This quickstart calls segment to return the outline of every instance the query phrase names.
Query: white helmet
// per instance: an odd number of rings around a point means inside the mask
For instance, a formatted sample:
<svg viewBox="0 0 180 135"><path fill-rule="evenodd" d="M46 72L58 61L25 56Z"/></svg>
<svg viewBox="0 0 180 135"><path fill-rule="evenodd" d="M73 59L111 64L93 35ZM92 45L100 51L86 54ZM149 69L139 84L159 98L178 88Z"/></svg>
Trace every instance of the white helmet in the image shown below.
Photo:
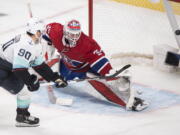
<svg viewBox="0 0 180 135"><path fill-rule="evenodd" d="M80 21L74 20L70 20L72 21L68 21L64 26L63 31L63 35L65 39L66 43L65 46L71 47L75 47L76 46L76 42L77 42L81 35L81 26L79 22Z"/></svg>
<svg viewBox="0 0 180 135"><path fill-rule="evenodd" d="M40 32L44 32L43 31L45 28L45 26L42 21L36 18L31 18L27 23L27 27L26 31L32 34L36 34L37 31L40 30Z"/></svg>

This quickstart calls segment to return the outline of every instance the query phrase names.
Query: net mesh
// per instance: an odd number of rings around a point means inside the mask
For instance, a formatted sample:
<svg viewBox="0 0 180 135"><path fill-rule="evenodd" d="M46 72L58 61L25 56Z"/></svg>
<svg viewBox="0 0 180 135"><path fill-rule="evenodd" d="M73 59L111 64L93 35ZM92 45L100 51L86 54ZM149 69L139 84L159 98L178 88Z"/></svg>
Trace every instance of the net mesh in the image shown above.
<svg viewBox="0 0 180 135"><path fill-rule="evenodd" d="M142 64L146 63L148 65L152 65L153 53L153 45L164 44L168 44L177 47L175 39L165 11L164 12L163 1L161 0L157 3L153 3L148 0L113 0L111 1L98 1L94 3L93 15L94 17L93 25L94 33L94 38L100 45L110 59L115 65L117 60L122 62L122 64L128 62L132 64L138 64L142 63ZM179 23L180 17L180 3L170 2L173 8L173 11ZM109 46L111 47L111 51L108 50Z"/></svg>

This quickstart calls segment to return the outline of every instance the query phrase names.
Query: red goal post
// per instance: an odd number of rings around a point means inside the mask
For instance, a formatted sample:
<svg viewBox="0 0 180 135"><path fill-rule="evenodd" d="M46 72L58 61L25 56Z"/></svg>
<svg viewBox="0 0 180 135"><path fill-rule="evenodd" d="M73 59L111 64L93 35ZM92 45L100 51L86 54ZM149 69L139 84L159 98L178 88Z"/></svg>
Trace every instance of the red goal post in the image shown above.
<svg viewBox="0 0 180 135"><path fill-rule="evenodd" d="M88 9L89 23L89 35L92 39L93 37L93 0L88 0Z"/></svg>

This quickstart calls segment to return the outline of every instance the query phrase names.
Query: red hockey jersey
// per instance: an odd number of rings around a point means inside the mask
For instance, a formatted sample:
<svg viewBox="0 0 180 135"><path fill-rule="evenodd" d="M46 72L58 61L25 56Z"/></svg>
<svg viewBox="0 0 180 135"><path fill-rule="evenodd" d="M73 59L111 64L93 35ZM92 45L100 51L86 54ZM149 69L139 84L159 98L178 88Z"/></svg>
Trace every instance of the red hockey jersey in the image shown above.
<svg viewBox="0 0 180 135"><path fill-rule="evenodd" d="M90 69L95 72L101 75L104 75L110 72L108 71L112 68L108 60L105 56L104 52L101 49L97 42L90 38L82 32L80 37L75 47L71 48L70 47L66 47L62 44L64 44L63 39L63 25L62 25L58 23L51 23L46 26L46 33L48 37L51 41L54 46L58 51L62 57L62 59L65 65L70 69L74 71L81 72L85 72L89 70Z"/></svg>

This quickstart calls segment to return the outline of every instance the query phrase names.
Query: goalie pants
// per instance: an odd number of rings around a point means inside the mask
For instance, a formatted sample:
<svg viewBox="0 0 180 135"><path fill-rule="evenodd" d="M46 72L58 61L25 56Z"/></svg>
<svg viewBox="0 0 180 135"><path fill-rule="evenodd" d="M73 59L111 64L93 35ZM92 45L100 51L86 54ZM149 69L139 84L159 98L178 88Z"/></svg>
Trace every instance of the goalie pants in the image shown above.
<svg viewBox="0 0 180 135"><path fill-rule="evenodd" d="M16 94L20 92L24 85L24 83L20 78L16 77L14 73L12 71L12 64L7 61L2 59L1 57L0 60L0 87L2 87L8 91L13 94Z"/></svg>
<svg viewBox="0 0 180 135"><path fill-rule="evenodd" d="M76 78L82 79L86 78L86 73L88 72L92 73L96 75L96 73L95 73L90 69L86 72L78 72L70 70L69 68L65 66L65 65L61 60L60 62L59 71L61 75L65 78L66 81L75 79Z"/></svg>

